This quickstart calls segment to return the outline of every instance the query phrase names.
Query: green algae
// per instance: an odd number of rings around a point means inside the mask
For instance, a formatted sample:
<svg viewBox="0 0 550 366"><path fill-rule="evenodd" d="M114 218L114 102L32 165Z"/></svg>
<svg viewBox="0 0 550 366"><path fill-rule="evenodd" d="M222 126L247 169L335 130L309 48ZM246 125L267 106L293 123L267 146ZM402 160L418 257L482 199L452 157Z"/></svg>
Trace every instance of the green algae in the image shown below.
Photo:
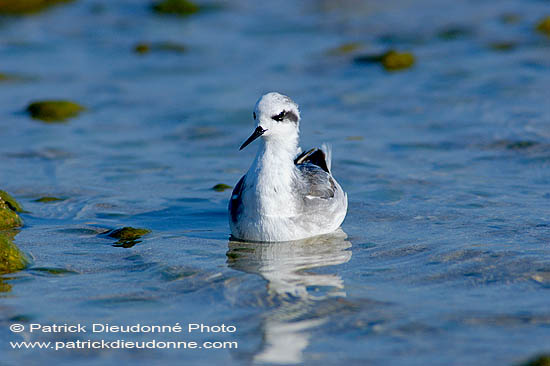
<svg viewBox="0 0 550 366"><path fill-rule="evenodd" d="M140 228L126 227L121 228L113 230L108 233L108 236L121 240L134 240L138 239L147 234L151 232L151 230Z"/></svg>
<svg viewBox="0 0 550 366"><path fill-rule="evenodd" d="M212 187L212 190L219 192L222 192L229 189L233 188L234 187L224 184L223 184L219 183L221 184L216 184L216 185Z"/></svg>
<svg viewBox="0 0 550 366"><path fill-rule="evenodd" d="M526 362L521 364L521 366L550 366L550 355L542 354L544 355L537 356L534 358Z"/></svg>
<svg viewBox="0 0 550 366"><path fill-rule="evenodd" d="M139 43L134 46L134 52L140 54L144 54L150 52L150 44L146 43Z"/></svg>
<svg viewBox="0 0 550 366"><path fill-rule="evenodd" d="M106 232L109 237L120 239L112 245L115 247L131 248L136 244L141 242L139 239L143 236L150 233L151 230L140 228L126 227L120 228L122 229L117 229Z"/></svg>
<svg viewBox="0 0 550 366"><path fill-rule="evenodd" d="M15 272L25 268L29 263L28 259L25 255L13 242L13 236L16 234L12 232L0 232L0 274Z"/></svg>
<svg viewBox="0 0 550 366"><path fill-rule="evenodd" d="M0 198L7 204L10 209L14 211L19 213L24 212L24 211L21 205L8 193L6 191L0 190Z"/></svg>
<svg viewBox="0 0 550 366"><path fill-rule="evenodd" d="M160 42L154 43L140 42L134 46L134 52L138 54L146 54L150 52L155 52L159 51L162 52L183 53L187 50L185 46L181 44L173 42Z"/></svg>
<svg viewBox="0 0 550 366"><path fill-rule="evenodd" d="M408 52L399 52L394 50L390 50L386 52L379 54L362 55L354 58L355 62L362 63L380 63L388 71L394 71L401 70L409 68L413 66L415 62L415 58L413 54Z"/></svg>
<svg viewBox="0 0 550 366"><path fill-rule="evenodd" d="M6 82L15 80L16 78L12 75L4 73L0 73L0 82Z"/></svg>
<svg viewBox="0 0 550 366"><path fill-rule="evenodd" d="M10 229L21 226L23 224L22 220L19 216L16 211L12 209L4 199L0 198L0 230Z"/></svg>
<svg viewBox="0 0 550 366"><path fill-rule="evenodd" d="M500 42L494 42L489 44L490 48L496 51L502 51L502 52L515 50L514 49L518 46L516 42L507 41L504 41Z"/></svg>
<svg viewBox="0 0 550 366"><path fill-rule="evenodd" d="M188 0L163 0L153 4L152 9L156 12L160 14L171 14L175 15L184 16L190 15L196 13L200 10L200 7L196 4Z"/></svg>
<svg viewBox="0 0 550 366"><path fill-rule="evenodd" d="M156 50L161 51L179 53L183 53L187 51L187 48L183 45L179 43L165 41L167 42L162 42L154 43L152 46L154 52Z"/></svg>
<svg viewBox="0 0 550 366"><path fill-rule="evenodd" d="M539 32L550 36L550 16L546 16L546 17L539 21L536 26L536 30Z"/></svg>
<svg viewBox="0 0 550 366"><path fill-rule="evenodd" d="M0 293L5 292L10 292L12 288L12 285L8 284L9 283L4 282L4 279L0 277Z"/></svg>
<svg viewBox="0 0 550 366"><path fill-rule="evenodd" d="M77 274L78 272L64 268L54 267L32 267L34 268L30 268L30 270L48 274L53 275Z"/></svg>
<svg viewBox="0 0 550 366"><path fill-rule="evenodd" d="M350 54L362 48L363 46L361 43L357 42L350 42L348 43L344 43L339 46L328 50L326 54L334 56L345 55Z"/></svg>
<svg viewBox="0 0 550 366"><path fill-rule="evenodd" d="M503 140L499 140L489 145L494 148L503 148L509 150L524 150L532 148L539 145L539 142L530 140L511 140L505 139Z"/></svg>
<svg viewBox="0 0 550 366"><path fill-rule="evenodd" d="M47 122L61 122L76 116L86 108L74 102L63 100L45 100L31 103L27 108L27 112L29 112L32 118L41 120Z"/></svg>
<svg viewBox="0 0 550 366"><path fill-rule="evenodd" d="M35 200L35 202L48 203L63 201L65 200L65 198L61 198L49 196L43 196L45 197L41 197Z"/></svg>
<svg viewBox="0 0 550 366"><path fill-rule="evenodd" d="M505 24L514 24L519 23L519 22L521 19L521 15L514 13L505 13L500 16L500 21Z"/></svg>
<svg viewBox="0 0 550 366"><path fill-rule="evenodd" d="M382 64L386 70L391 71L401 70L409 68L414 65L415 59L412 53L405 52L403 53L391 50L384 54L381 61Z"/></svg>
<svg viewBox="0 0 550 366"><path fill-rule="evenodd" d="M0 15L23 15L34 14L40 12L49 8L52 6L57 5L64 3L69 3L75 0L0 0Z"/></svg>

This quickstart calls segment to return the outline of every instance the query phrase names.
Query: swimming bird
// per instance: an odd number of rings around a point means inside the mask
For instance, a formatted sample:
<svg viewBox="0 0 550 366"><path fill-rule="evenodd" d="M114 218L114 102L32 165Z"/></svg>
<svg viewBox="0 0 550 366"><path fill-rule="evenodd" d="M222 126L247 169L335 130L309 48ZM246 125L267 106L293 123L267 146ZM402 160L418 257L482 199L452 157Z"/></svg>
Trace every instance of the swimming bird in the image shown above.
<svg viewBox="0 0 550 366"><path fill-rule="evenodd" d="M229 204L229 223L233 238L248 241L273 242L296 240L329 233L339 228L345 217L347 210L347 195L331 174L331 151L329 147L314 148L302 153L299 147L299 132L300 114L298 105L288 97L275 92L264 94L257 102L253 114L256 127L253 133L241 146L240 151L256 139L261 138L257 154L247 173L240 179L233 191Z"/></svg>

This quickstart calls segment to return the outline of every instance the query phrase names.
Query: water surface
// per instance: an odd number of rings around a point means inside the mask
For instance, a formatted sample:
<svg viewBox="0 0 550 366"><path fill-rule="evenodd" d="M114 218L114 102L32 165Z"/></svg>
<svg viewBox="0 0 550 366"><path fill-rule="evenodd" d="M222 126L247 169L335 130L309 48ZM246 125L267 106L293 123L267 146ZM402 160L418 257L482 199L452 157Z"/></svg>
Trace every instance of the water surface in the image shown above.
<svg viewBox="0 0 550 366"><path fill-rule="evenodd" d="M548 104L550 38L534 32L534 25L549 8L546 1L385 1L341 1L223 2L207 11L185 18L153 15L144 1L80 1L33 16L0 19L0 71L20 76L18 80L0 82L0 187L14 194L29 212L22 215L26 223L14 242L34 259L31 268L1 277L6 290L0 294L0 363L15 364L45 362L108 364L153 362L226 365L271 364L473 365L486 364L513 365L550 348L550 255L547 248L550 240L550 111ZM293 243L265 245L230 242L226 208L230 191L216 192L210 188L219 183L234 185L253 160L255 145L239 153L238 147L253 129L252 108L260 94L274 90L287 94L302 106L302 147L332 143L334 174L349 195L349 212L340 235ZM188 324L235 324L235 334L183 334L184 341L238 340L238 350L11 350L7 341L96 339L173 340L174 334L12 334L7 327L13 323ZM85 104L87 111L66 123L47 124L29 118L23 110L32 100L66 98ZM417 64L405 71L387 72L380 65L354 63L354 57L392 49L414 52ZM114 240L98 233L123 226L145 227L153 231L131 248L113 247ZM155 50L141 56L132 50L140 42L177 42L186 46L185 53ZM336 54L330 50L353 41L360 47L351 53ZM66 200L49 203L34 202L41 196L56 196ZM514 48L502 51L490 44L514 41ZM516 22L502 21L508 13Z"/></svg>

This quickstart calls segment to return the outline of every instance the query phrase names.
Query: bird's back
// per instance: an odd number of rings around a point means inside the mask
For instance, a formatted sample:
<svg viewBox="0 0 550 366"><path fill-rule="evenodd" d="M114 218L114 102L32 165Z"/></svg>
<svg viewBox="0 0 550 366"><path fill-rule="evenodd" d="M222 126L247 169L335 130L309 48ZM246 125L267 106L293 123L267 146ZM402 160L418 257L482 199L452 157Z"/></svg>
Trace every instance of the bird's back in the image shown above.
<svg viewBox="0 0 550 366"><path fill-rule="evenodd" d="M332 175L329 168L331 164L324 151L318 148L314 148L299 155L295 160L296 167L298 172L296 182L296 191L303 205L301 219L302 225L311 227L316 226L321 230L329 230L326 232L331 232L340 226L345 216L347 209L347 196Z"/></svg>

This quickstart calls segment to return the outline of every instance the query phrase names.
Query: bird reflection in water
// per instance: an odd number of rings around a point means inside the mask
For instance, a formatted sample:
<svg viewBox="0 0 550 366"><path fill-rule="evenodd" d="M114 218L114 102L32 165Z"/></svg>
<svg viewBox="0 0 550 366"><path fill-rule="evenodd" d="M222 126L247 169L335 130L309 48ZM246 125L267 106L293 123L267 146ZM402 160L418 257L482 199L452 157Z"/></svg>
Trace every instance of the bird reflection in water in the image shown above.
<svg viewBox="0 0 550 366"><path fill-rule="evenodd" d="M268 311L262 321L262 343L259 350L254 352L253 361L258 363L291 364L302 362L303 352L310 342L311 331L328 320L329 315L316 309L317 305L332 298L341 298L346 296L343 279L335 273L315 273L312 269L343 264L350 260L352 253L349 249L352 245L343 231L339 230L330 234L296 241L277 243L262 243L230 241L228 245L227 262L230 268L248 273L257 274L267 281L267 296L276 306Z"/></svg>

